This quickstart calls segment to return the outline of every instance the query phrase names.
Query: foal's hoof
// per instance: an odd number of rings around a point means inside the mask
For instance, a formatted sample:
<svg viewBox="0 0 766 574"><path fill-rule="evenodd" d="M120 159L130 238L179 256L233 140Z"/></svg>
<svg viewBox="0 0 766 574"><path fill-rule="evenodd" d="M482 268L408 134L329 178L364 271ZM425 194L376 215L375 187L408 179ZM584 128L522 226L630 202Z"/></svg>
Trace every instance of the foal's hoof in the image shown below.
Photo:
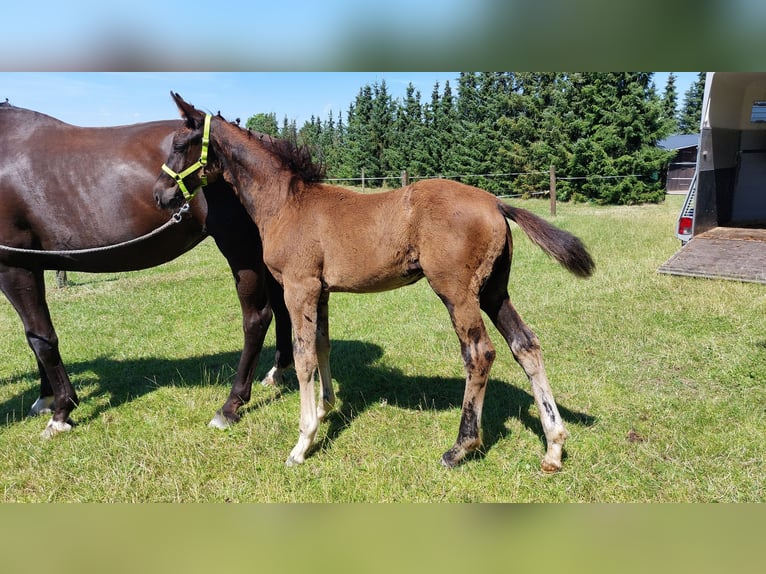
<svg viewBox="0 0 766 574"><path fill-rule="evenodd" d="M289 456L285 463L287 467L292 467L297 466L303 463L303 459L299 460L295 458L291 455L292 456Z"/></svg>
<svg viewBox="0 0 766 574"><path fill-rule="evenodd" d="M39 397L33 404L30 408L28 413L28 417L38 416L42 414L51 414L54 401L54 396L48 396L46 397Z"/></svg>
<svg viewBox="0 0 766 574"><path fill-rule="evenodd" d="M546 473L553 473L557 472L561 470L562 466L561 462L545 457L541 463L541 469Z"/></svg>
<svg viewBox="0 0 766 574"><path fill-rule="evenodd" d="M562 467L563 444L557 443L550 443L545 455L542 460L541 465L542 470L546 473L554 473L560 471Z"/></svg>
<svg viewBox="0 0 766 574"><path fill-rule="evenodd" d="M441 459L441 463L444 467L452 469L459 465L465 454L462 450L457 448L458 447L454 447L442 455Z"/></svg>
<svg viewBox="0 0 766 574"><path fill-rule="evenodd" d="M70 431L74 424L69 418L66 422L53 421L55 420L51 419L44 430L41 434L41 438L46 439L50 439L57 435L61 433Z"/></svg>
<svg viewBox="0 0 766 574"><path fill-rule="evenodd" d="M219 411L218 411L210 422L209 421L208 427L223 430L230 428L234 421L232 421L227 418Z"/></svg>

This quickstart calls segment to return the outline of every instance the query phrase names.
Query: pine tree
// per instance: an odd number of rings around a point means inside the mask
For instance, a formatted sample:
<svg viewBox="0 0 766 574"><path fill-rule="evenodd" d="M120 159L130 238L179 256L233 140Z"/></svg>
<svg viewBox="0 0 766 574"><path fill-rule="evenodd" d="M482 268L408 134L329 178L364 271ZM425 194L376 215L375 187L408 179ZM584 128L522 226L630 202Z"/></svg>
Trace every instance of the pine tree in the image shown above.
<svg viewBox="0 0 766 574"><path fill-rule="evenodd" d="M701 120L701 115L704 91L706 72L699 72L697 81L693 83L685 93L684 100L678 118L679 131L684 134L690 134L699 133Z"/></svg>
<svg viewBox="0 0 766 574"><path fill-rule="evenodd" d="M394 167L389 162L390 158L388 152L392 145L394 120L392 99L389 94L385 80L380 83L373 84L373 92L372 105L369 124L369 146L373 152L371 177L380 178L392 176Z"/></svg>
<svg viewBox="0 0 766 574"><path fill-rule="evenodd" d="M431 94L431 101L424 106L423 121L423 134L422 143L419 147L419 153L418 160L421 165L424 172L427 176L442 175L442 152L439 133L438 132L438 118L440 106L439 82L436 82Z"/></svg>
<svg viewBox="0 0 766 574"><path fill-rule="evenodd" d="M547 72L543 73L517 73L517 90L525 96L524 105L532 127L530 136L524 144L524 162L520 169L530 174L516 179L515 191L526 192L540 191L548 189L549 183L548 171L551 165L555 166L557 173L562 173L568 163L569 154L563 117L565 112L567 81L566 74Z"/></svg>
<svg viewBox="0 0 766 574"><path fill-rule="evenodd" d="M372 137L371 127L373 104L373 91L371 86L365 85L360 90L354 102L349 107L347 126L346 152L344 156L344 162L348 171L352 174L352 177L359 177L363 170L366 177L376 177L380 171L379 160L377 152L377 145Z"/></svg>
<svg viewBox="0 0 766 574"><path fill-rule="evenodd" d="M651 73L573 73L570 100L571 137L574 144L568 166L569 176L578 178L571 185L574 198L605 203L630 204L661 200L665 195L658 175L670 153L656 147L656 143L664 134L665 125L662 120L662 105L651 80Z"/></svg>
<svg viewBox="0 0 766 574"><path fill-rule="evenodd" d="M461 176L461 181L471 185L479 185L479 176L483 152L482 147L484 137L480 128L484 112L478 89L478 79L477 74L468 72L461 72L458 81L458 95L456 103L456 116L454 130L454 144L451 156L451 165L453 170Z"/></svg>
<svg viewBox="0 0 766 574"><path fill-rule="evenodd" d="M667 128L668 135L678 131L677 109L678 103L678 95L676 85L676 78L675 74L671 72L668 76L662 100L663 110L663 118L667 123Z"/></svg>
<svg viewBox="0 0 766 574"><path fill-rule="evenodd" d="M288 120L286 115L283 120L283 124L281 129L279 131L278 136L283 139L287 139L293 141L297 141L297 128L295 120Z"/></svg>
<svg viewBox="0 0 766 574"><path fill-rule="evenodd" d="M420 92L416 91L414 86L410 83L407 87L404 101L394 104L391 145L387 151L387 163L392 169L405 170L412 176L417 177L426 175L423 171L418 159L418 149L421 143L423 127L423 116Z"/></svg>

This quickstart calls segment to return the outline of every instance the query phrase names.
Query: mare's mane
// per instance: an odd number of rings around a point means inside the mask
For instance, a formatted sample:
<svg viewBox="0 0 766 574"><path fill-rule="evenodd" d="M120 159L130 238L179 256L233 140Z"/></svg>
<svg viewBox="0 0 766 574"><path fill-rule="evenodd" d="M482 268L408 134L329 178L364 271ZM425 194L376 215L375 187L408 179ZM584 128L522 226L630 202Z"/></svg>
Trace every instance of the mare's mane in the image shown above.
<svg viewBox="0 0 766 574"><path fill-rule="evenodd" d="M276 138L264 133L256 132L239 126L239 120L229 123L237 127L251 138L256 138L267 151L276 157L283 166L305 183L317 183L325 178L325 165L314 160L310 147L305 144L299 144L292 138Z"/></svg>

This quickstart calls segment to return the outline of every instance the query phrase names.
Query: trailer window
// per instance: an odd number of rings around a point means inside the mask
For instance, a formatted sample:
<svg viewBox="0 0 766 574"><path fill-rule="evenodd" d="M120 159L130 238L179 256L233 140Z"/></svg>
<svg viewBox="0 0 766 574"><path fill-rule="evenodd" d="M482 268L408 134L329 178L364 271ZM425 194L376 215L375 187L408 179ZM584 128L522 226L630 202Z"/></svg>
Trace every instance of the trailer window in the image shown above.
<svg viewBox="0 0 766 574"><path fill-rule="evenodd" d="M751 123L762 123L766 122L766 101L761 100L759 101L754 101L752 106L750 119Z"/></svg>

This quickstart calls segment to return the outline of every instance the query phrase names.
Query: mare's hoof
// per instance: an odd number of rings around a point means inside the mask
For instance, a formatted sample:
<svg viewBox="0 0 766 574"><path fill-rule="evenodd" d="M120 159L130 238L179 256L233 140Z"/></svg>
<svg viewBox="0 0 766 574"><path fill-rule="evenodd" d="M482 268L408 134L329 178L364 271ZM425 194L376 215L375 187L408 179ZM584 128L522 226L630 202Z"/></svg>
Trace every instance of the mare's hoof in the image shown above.
<svg viewBox="0 0 766 574"><path fill-rule="evenodd" d="M280 386L283 382L283 370L276 367L272 367L270 371L266 375L261 382L261 386Z"/></svg>
<svg viewBox="0 0 766 574"><path fill-rule="evenodd" d="M38 416L42 414L51 414L54 401L54 396L49 396L47 397L39 397L33 404L30 408L28 413L28 417Z"/></svg>
<svg viewBox="0 0 766 574"><path fill-rule="evenodd" d="M209 421L208 427L223 430L230 428L234 421L232 421L227 418L219 411L218 411L210 422Z"/></svg>
<svg viewBox="0 0 766 574"><path fill-rule="evenodd" d="M41 434L41 438L46 439L50 439L57 435L61 433L70 431L74 425L70 418L65 422L53 421L55 420L51 419L44 430Z"/></svg>

